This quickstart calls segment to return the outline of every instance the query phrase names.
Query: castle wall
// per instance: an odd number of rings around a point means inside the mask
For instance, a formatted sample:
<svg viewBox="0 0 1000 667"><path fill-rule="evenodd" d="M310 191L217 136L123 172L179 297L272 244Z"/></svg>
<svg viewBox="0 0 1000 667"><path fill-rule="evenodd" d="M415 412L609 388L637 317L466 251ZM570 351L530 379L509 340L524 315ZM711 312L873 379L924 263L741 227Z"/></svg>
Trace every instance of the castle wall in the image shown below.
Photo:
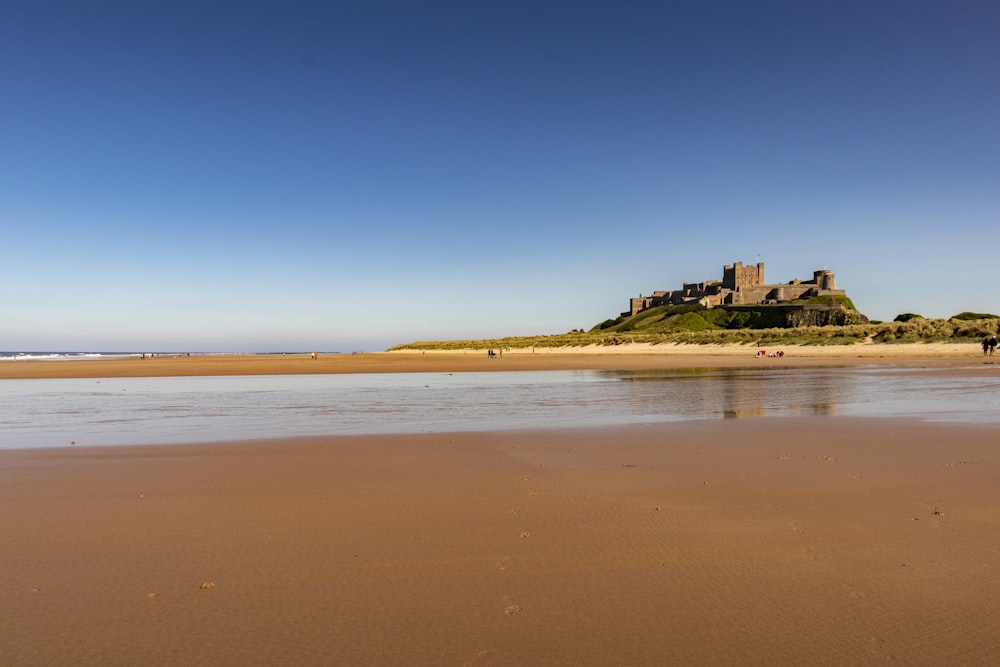
<svg viewBox="0 0 1000 667"><path fill-rule="evenodd" d="M701 304L708 308L711 308L723 305L725 295L721 291L720 293L708 295L703 297L699 300Z"/></svg>
<svg viewBox="0 0 1000 667"><path fill-rule="evenodd" d="M844 291L824 289L813 283L800 283L796 284L763 285L739 290L742 299L735 303L752 304L758 304L770 302L780 302L819 296L845 295Z"/></svg>

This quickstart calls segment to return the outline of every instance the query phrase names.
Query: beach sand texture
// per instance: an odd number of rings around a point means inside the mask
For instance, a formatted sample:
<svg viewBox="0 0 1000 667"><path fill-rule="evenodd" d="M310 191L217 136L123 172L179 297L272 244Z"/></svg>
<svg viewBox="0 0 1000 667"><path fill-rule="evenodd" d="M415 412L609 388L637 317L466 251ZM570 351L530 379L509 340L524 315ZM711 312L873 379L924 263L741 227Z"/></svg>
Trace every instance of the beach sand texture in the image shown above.
<svg viewBox="0 0 1000 667"><path fill-rule="evenodd" d="M499 371L599 369L635 370L659 368L756 366L766 364L796 366L902 363L934 366L992 362L994 357L984 358L978 344L911 343L905 344L806 346L780 346L770 350L786 352L781 359L756 358L759 348L751 345L665 345L631 344L577 348L519 348L504 350L502 356L490 360L486 350L440 351L402 351L353 354L320 354L315 360L308 354L286 355L230 355L206 356L162 355L145 359L10 361L0 363L0 379L99 377L123 377L353 373Z"/></svg>
<svg viewBox="0 0 1000 667"><path fill-rule="evenodd" d="M820 429L810 420L753 420L571 432L416 435L189 446L0 452L0 516L4 663L14 665L370 664L374 665L657 664L995 664L1000 655L1000 511L997 500L1000 459L995 430L831 418Z"/></svg>
<svg viewBox="0 0 1000 667"><path fill-rule="evenodd" d="M827 664L990 665L1000 663L1000 454L996 427L958 427L897 420L826 417L711 421L602 429L318 438L199 445L0 451L0 641L5 665L343 664L388 665L724 665Z"/></svg>

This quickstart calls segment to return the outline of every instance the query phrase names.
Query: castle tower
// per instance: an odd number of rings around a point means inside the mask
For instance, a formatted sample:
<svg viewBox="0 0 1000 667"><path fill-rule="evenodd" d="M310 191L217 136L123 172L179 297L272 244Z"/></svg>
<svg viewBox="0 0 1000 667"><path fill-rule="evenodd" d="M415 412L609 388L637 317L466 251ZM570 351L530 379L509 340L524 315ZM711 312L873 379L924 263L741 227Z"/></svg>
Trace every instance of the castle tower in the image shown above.
<svg viewBox="0 0 1000 667"><path fill-rule="evenodd" d="M826 290L836 290L835 276L831 270L822 270L814 271L814 281L819 289Z"/></svg>
<svg viewBox="0 0 1000 667"><path fill-rule="evenodd" d="M734 290L738 290L745 287L756 287L764 284L764 262L759 262L755 265L744 267L742 262L737 262L733 265L725 265L723 273L723 288Z"/></svg>

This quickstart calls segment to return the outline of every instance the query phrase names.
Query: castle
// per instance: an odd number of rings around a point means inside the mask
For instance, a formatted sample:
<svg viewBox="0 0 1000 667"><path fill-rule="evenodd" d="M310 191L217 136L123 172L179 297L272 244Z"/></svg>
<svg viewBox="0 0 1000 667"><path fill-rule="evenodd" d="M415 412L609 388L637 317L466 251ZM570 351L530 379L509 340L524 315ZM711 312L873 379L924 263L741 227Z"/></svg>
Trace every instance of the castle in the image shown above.
<svg viewBox="0 0 1000 667"><path fill-rule="evenodd" d="M682 289L671 291L656 291L648 296L641 295L630 299L629 311L622 313L623 318L656 306L698 303L708 308L729 305L775 305L794 300L822 296L846 296L846 291L837 289L833 272L825 269L814 272L812 281L793 280L789 283L764 284L764 265L761 261L754 265L743 266L740 261L732 265L724 265L722 281L713 280L697 283L684 283Z"/></svg>

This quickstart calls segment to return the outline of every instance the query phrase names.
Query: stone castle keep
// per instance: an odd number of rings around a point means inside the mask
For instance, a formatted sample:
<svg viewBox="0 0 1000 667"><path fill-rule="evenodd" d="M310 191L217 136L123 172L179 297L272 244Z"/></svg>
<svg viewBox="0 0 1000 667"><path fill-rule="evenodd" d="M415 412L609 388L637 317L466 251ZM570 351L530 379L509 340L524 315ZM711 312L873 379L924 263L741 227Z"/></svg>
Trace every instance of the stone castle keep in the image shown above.
<svg viewBox="0 0 1000 667"><path fill-rule="evenodd" d="M759 262L755 265L744 266L740 261L732 265L724 265L722 281L713 280L697 283L684 283L682 289L671 291L656 291L648 296L641 295L630 299L630 309L622 316L630 316L656 306L698 303L708 308L730 305L777 305L794 300L826 296L846 296L846 291L836 289L835 276L831 270L815 270L811 281L793 280L789 283L775 284L764 284L764 264Z"/></svg>

